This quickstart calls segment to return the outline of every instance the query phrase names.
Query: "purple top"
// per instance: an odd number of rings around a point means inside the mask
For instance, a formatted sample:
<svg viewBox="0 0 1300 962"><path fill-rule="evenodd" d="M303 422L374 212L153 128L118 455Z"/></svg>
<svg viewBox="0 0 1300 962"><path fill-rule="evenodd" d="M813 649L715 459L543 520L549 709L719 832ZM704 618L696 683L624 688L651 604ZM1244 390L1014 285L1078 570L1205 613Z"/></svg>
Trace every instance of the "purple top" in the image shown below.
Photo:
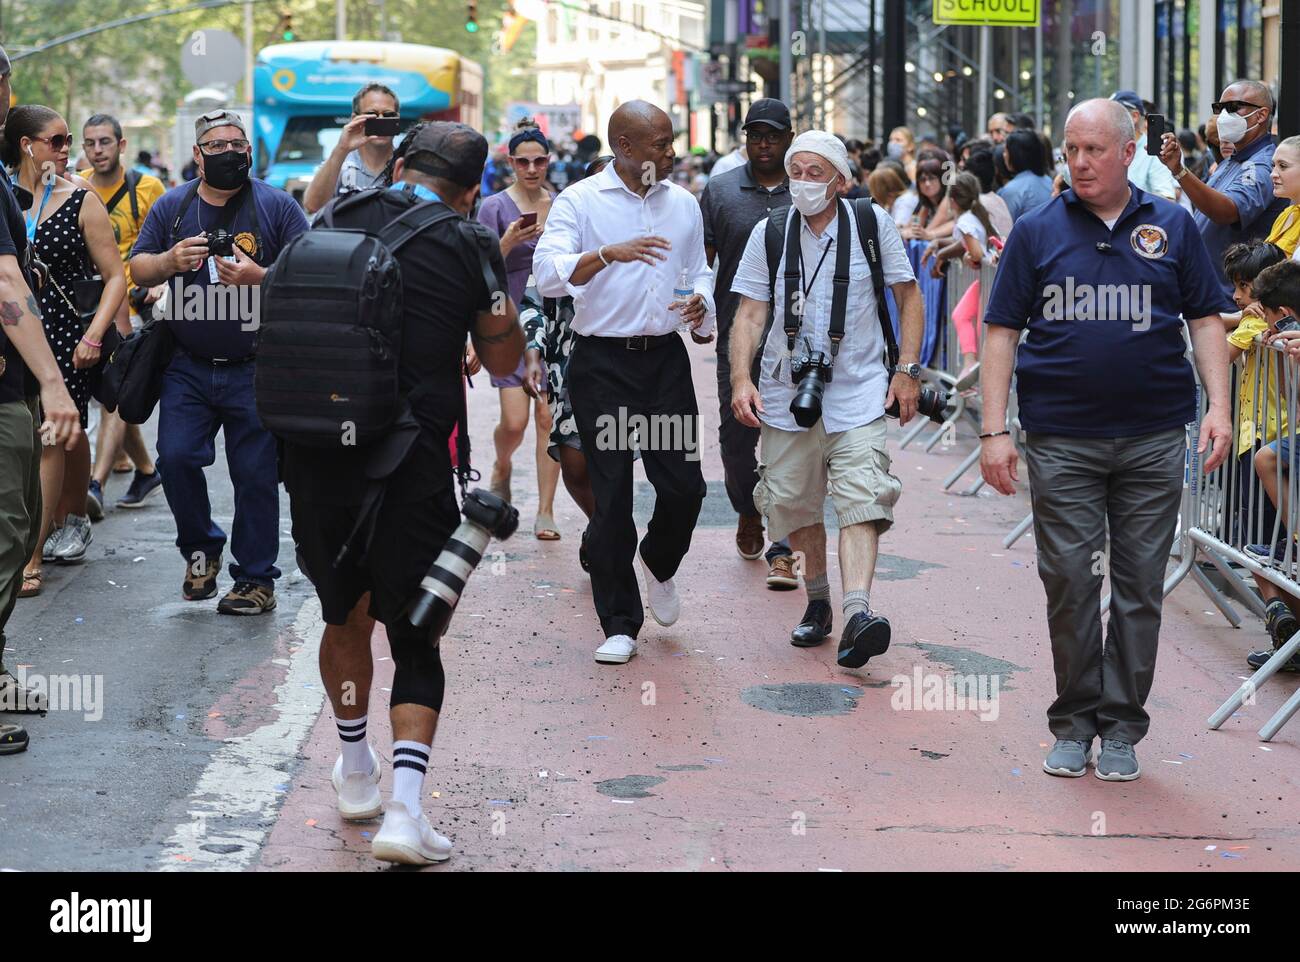
<svg viewBox="0 0 1300 962"><path fill-rule="evenodd" d="M537 241L535 239L516 246L505 259L509 295L516 305L520 305L532 267L533 256ZM499 237L504 235L512 222L518 219L522 213L516 204L505 190L488 197L482 201L477 216L479 222L495 230ZM556 195L550 194L552 202Z"/></svg>

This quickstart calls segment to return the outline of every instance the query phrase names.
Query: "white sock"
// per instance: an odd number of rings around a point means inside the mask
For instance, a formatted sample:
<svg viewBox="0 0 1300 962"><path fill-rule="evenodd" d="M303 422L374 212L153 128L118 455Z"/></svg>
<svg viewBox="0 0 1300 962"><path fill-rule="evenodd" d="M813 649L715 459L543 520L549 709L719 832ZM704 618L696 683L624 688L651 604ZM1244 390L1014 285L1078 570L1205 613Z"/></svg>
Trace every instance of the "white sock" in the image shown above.
<svg viewBox="0 0 1300 962"><path fill-rule="evenodd" d="M404 740L394 742L393 757L393 770L394 774L392 800L404 803L413 818L419 818L422 811L421 798L422 785L427 769L431 746L414 741Z"/></svg>
<svg viewBox="0 0 1300 962"><path fill-rule="evenodd" d="M355 772L371 773L372 763L367 736L367 715L357 719L344 720L336 718L336 725L341 742L343 765L342 769L345 776Z"/></svg>

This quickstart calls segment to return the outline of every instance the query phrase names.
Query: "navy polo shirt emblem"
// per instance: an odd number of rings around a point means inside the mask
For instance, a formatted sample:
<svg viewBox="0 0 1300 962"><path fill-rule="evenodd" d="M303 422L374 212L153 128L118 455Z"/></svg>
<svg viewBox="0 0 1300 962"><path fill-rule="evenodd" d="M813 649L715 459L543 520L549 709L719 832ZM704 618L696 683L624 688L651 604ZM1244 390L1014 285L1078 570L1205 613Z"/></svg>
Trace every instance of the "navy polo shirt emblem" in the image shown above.
<svg viewBox="0 0 1300 962"><path fill-rule="evenodd" d="M1151 224L1143 224L1134 228L1130 236L1130 242L1134 251L1140 255L1149 259L1158 259L1164 256L1169 248L1169 240L1168 235L1164 229L1157 225Z"/></svg>

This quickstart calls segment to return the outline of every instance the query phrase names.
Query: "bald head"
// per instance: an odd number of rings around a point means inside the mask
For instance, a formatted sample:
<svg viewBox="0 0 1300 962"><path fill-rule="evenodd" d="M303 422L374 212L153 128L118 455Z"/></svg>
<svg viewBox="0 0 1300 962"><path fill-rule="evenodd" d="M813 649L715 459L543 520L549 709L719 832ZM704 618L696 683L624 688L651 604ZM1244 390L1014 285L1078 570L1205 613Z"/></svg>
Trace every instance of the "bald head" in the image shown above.
<svg viewBox="0 0 1300 962"><path fill-rule="evenodd" d="M611 116L608 127L608 137L611 149L615 156L615 168L625 183L642 194L655 184L670 179L674 162L672 121L663 110L645 101L635 100L620 105Z"/></svg>
<svg viewBox="0 0 1300 962"><path fill-rule="evenodd" d="M1065 126L1065 135L1068 143L1072 126L1079 129L1088 128L1092 133L1111 137L1121 146L1127 142L1136 140L1136 133L1132 117L1128 108L1118 102L1102 98L1097 98L1083 101L1069 112Z"/></svg>
<svg viewBox="0 0 1300 962"><path fill-rule="evenodd" d="M611 116L608 127L608 139L611 146L617 146L621 137L634 141L652 136L656 129L666 127L671 133L671 122L667 114L661 109L645 101L635 100L620 105Z"/></svg>
<svg viewBox="0 0 1300 962"><path fill-rule="evenodd" d="M1078 105L1069 113L1065 125L1065 151L1073 192L1095 212L1114 212L1116 208L1122 209L1129 197L1128 170L1136 152L1135 131L1129 110L1118 102L1105 99L1090 99Z"/></svg>

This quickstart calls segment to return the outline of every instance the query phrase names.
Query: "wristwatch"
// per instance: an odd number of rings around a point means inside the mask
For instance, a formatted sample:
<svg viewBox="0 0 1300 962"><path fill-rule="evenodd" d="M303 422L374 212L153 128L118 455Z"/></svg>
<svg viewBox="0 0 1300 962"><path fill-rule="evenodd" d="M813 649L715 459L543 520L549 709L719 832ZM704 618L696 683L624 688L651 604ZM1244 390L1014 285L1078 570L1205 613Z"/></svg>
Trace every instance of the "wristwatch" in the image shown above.
<svg viewBox="0 0 1300 962"><path fill-rule="evenodd" d="M919 380L921 375L922 367L917 363L912 363L908 364L899 364L896 368L896 373L901 373L915 380Z"/></svg>

